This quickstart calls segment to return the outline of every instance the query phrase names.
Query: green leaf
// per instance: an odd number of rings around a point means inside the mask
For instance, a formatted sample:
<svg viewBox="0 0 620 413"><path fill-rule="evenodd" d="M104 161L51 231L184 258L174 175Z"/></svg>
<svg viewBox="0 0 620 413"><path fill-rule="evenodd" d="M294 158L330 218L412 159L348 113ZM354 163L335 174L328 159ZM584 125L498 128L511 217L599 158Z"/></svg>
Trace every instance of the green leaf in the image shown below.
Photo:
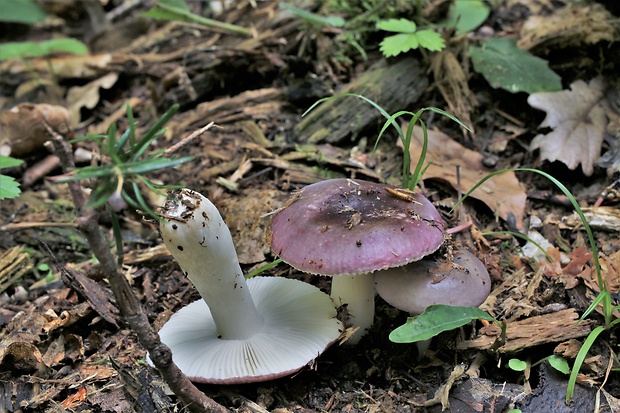
<svg viewBox="0 0 620 413"><path fill-rule="evenodd" d="M445 43L443 37L438 33L432 30L421 30L416 33L416 35L420 45L421 46L431 51L441 51L445 47Z"/></svg>
<svg viewBox="0 0 620 413"><path fill-rule="evenodd" d="M391 19L378 21L376 24L376 28L380 30L403 33L415 33L417 29L416 23L406 19L402 18L400 19Z"/></svg>
<svg viewBox="0 0 620 413"><path fill-rule="evenodd" d="M19 196L21 192L19 183L13 178L5 175L0 174L0 200L4 199L13 198ZM0 155L0 169L12 167L17 166L23 163L23 160L13 158L8 156Z"/></svg>
<svg viewBox="0 0 620 413"><path fill-rule="evenodd" d="M336 16L326 16L326 17L318 15L297 7L289 3L281 3L280 6L296 15L310 24L320 26L338 27L342 27L345 25L345 21L343 18Z"/></svg>
<svg viewBox="0 0 620 413"><path fill-rule="evenodd" d="M502 88L513 93L522 91L530 94L540 92L548 92L562 90L561 78L548 67L548 62L532 55L528 52L517 47L515 39L507 38L490 38L482 43L482 47L470 47L470 53L475 71L483 75L488 82L495 88Z"/></svg>
<svg viewBox="0 0 620 413"><path fill-rule="evenodd" d="M456 0L451 6L449 10L449 17L443 24L448 27L456 27L456 35L467 33L475 29L485 22L489 15L490 11L489 7L481 0Z"/></svg>
<svg viewBox="0 0 620 413"><path fill-rule="evenodd" d="M396 34L398 35L387 36L380 44L380 51L387 57L397 56L398 54L406 52L412 49L417 49L419 45L419 42L415 34Z"/></svg>
<svg viewBox="0 0 620 413"><path fill-rule="evenodd" d="M409 317L404 325L400 326L390 333L389 338L392 342L401 343L408 343L427 340L443 332L458 328L474 320L479 319L490 321L496 321L493 317L476 307L464 307L440 305L432 305L427 308L424 313L414 317Z"/></svg>
<svg viewBox="0 0 620 413"><path fill-rule="evenodd" d="M164 20L169 20L189 22L193 22L207 26L248 36L252 36L252 30L243 27L208 18L192 13L187 6L182 0L160 0L152 8L143 14L143 16Z"/></svg>
<svg viewBox="0 0 620 413"><path fill-rule="evenodd" d="M0 60L4 60L17 57L21 58L47 56L55 52L65 52L75 54L87 54L89 51L85 44L75 39L67 38L62 38L39 42L11 42L0 44Z"/></svg>
<svg viewBox="0 0 620 413"><path fill-rule="evenodd" d="M551 366L562 373L567 375L571 372L570 368L566 359L560 356L554 355L548 356L548 360Z"/></svg>
<svg viewBox="0 0 620 413"><path fill-rule="evenodd" d="M0 22L9 22L31 24L43 21L47 17L47 13L37 4L35 0L1 0L0 11Z"/></svg>
<svg viewBox="0 0 620 413"><path fill-rule="evenodd" d="M0 175L0 200L10 198L14 198L20 195L21 192L19 184L14 178L4 175Z"/></svg>
<svg viewBox="0 0 620 413"><path fill-rule="evenodd" d="M0 155L0 169L5 168L7 168L17 166L23 163L25 161L18 159L2 155Z"/></svg>
<svg viewBox="0 0 620 413"><path fill-rule="evenodd" d="M183 0L161 0L155 4L153 8L142 14L144 17L148 17L165 20L181 20L181 16L187 14L191 14L191 12L186 4Z"/></svg>
<svg viewBox="0 0 620 413"><path fill-rule="evenodd" d="M508 361L508 364L509 368L515 371L524 371L527 367L527 363L519 359L513 358Z"/></svg>

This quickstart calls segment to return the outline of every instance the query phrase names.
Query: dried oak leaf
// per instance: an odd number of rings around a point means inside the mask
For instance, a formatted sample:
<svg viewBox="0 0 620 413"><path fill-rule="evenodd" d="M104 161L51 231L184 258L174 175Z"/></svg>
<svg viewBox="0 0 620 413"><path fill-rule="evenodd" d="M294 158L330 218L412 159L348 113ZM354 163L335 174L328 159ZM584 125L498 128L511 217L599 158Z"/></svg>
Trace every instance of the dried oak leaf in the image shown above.
<svg viewBox="0 0 620 413"><path fill-rule="evenodd" d="M468 149L438 130L428 130L428 147L424 165L431 163L424 175L425 179L431 178L446 181L457 190L458 184L456 172L457 165L460 169L460 181L461 189L464 193L469 190L483 178L493 171L482 164L483 155L479 153ZM509 222L514 222L518 229L523 228L523 220L526 198L526 193L513 171L494 176L488 180L474 191L471 196L483 202L492 210L503 219ZM410 143L411 169L414 169L421 153L423 138L421 127L416 126ZM408 125L406 124L401 127L405 132Z"/></svg>
<svg viewBox="0 0 620 413"><path fill-rule="evenodd" d="M80 113L82 108L92 109L100 102L100 89L110 89L118 81L118 74L114 72L111 72L83 86L77 86L73 87L68 90L66 99L68 104L67 108L71 116L71 120L73 124L77 124L81 121Z"/></svg>
<svg viewBox="0 0 620 413"><path fill-rule="evenodd" d="M604 86L601 79L597 78L588 83L580 80L571 84L571 89L558 92L535 93L528 97L528 103L533 107L548 112L540 127L550 127L554 130L547 134L540 134L535 137L531 144L530 150L540 149L540 157L544 160L564 162L570 169L575 169L581 163L584 175L590 176L593 172L593 164L599 158L607 122L604 93Z"/></svg>

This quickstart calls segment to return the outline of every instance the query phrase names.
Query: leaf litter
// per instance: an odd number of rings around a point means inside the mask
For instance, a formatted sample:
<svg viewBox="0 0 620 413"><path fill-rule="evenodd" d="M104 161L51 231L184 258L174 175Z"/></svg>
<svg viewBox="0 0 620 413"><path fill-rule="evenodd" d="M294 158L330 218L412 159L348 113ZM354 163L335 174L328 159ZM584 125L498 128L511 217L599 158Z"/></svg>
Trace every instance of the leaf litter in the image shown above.
<svg viewBox="0 0 620 413"><path fill-rule="evenodd" d="M67 90L83 84L90 104L78 108L91 131L105 132L112 122L124 123L124 104L131 103L142 127L149 125L157 113L176 101L185 107L158 142L162 148L212 120L220 125L187 149L198 161L162 176L168 182L183 182L217 195L234 225L235 241L241 246L249 267L272 258L264 243L265 215L300 185L333 176L366 177L381 181L398 179L400 154L391 144L380 145L373 155L367 142L372 141L374 118L350 116L344 132L326 137L331 146L296 140L294 126L300 122L300 114L316 99L348 86L375 61L348 65L337 61L314 64L305 54L315 42L322 51L335 47L331 32L301 29L298 21L284 20L272 26L270 18L279 13L273 2L259 2L256 9L242 2L222 17L228 21L251 22L262 37L242 40L178 22L152 27L145 36L125 39L121 48L110 53L0 62L3 90L12 91L14 83L28 83L33 72L41 79L2 101L7 109L26 99L39 103L59 103L68 108ZM38 284L30 262L28 272L3 266L0 281L16 277L24 286L8 287L0 296L3 326L0 336L0 408L13 409L12 399L26 411L58 411L56 406L77 411L172 411L176 408L161 390L161 380L140 363L145 354L130 331L107 322L108 302L98 303L56 279ZM530 398L525 378L499 365L498 353L474 348L488 348L497 338L492 326L470 325L457 335L441 335L421 359L413 348L388 342L385 334L401 324L407 316L380 303L375 328L359 348L332 347L313 367L290 379L254 386L200 388L220 402L239 411L307 412L312 411L438 411L436 407L414 408L441 395L439 402L466 409L507 406ZM594 321L575 322L598 290L578 222L565 219L571 212L553 198L525 197L539 190L551 193L539 180L507 174L491 180L474 194L489 208L471 208L472 230L454 235L460 242L476 241L473 248L494 271L494 291L482 308L510 323L510 341L505 348L533 358L564 350L572 359ZM460 58L442 62L435 79L446 102L428 87L425 70L405 71L419 90L402 100L403 83L391 84L389 99L401 98L404 105L447 105L477 131L462 142L461 130L450 136L432 130L430 144L440 145L431 151L425 185L435 200L454 197L459 186L463 192L491 169L484 164L480 153L485 146L481 131L490 128L499 141L492 149L508 165L529 165L535 161L526 149L535 114L531 109L510 105L524 100L523 94L507 98L479 82L478 75L465 70L450 78L449 69L467 61L450 41L445 52ZM11 243L28 247L30 261L48 261L35 237L51 245L56 258L88 273L101 290L107 291L107 281L92 269L91 256L74 229L50 229L42 224L71 221L72 212L66 204L67 193L56 183L41 180L48 172L37 177L33 190L24 192L20 201L2 202L2 250L12 251ZM609 41L609 13L596 7L576 9L561 2L518 0L499 5L483 28L466 37L473 43L496 29L516 35L522 21L517 7L525 8L534 16L520 35L519 46L537 53ZM122 212L130 270L126 273L156 325L173 311L197 298L194 291L160 247L158 237L130 211ZM548 217L538 231L553 247L553 262L544 274L544 263L519 257L520 242L509 236L484 236L485 231L502 230L511 221L526 229L532 213ZM604 220L597 237L606 248L600 258L609 284L616 291L619 242ZM589 358L580 381L600 385L608 351L598 346ZM592 163L592 176L614 191L614 180L581 153L576 166ZM270 275L298 277L327 289L324 279L292 273L287 266L278 265ZM491 380L450 374L462 363L482 365L479 371ZM563 388L565 377L549 379L534 390L538 396ZM618 384L612 376L604 394L610 405L617 404ZM580 385L580 404L593 406L594 389ZM44 148L39 144L23 156L29 167L40 158ZM617 209L618 198L605 196L603 208ZM589 78L563 69L562 79ZM515 131L504 120L512 118L523 121ZM97 79L109 79L109 89L99 88ZM35 204L24 201L34 194L43 200ZM375 90L361 81L356 90ZM535 27L555 29L544 33L530 31ZM17 118L9 123L27 131ZM461 167L461 181L455 178L456 165ZM580 203L594 203L589 197L579 197ZM92 152L93 148L81 142L78 147ZM464 403L473 393L476 404ZM250 91L242 79L252 78ZM606 133L614 136L610 120ZM56 81L48 78L51 66ZM508 384L498 389L497 379Z"/></svg>
<svg viewBox="0 0 620 413"><path fill-rule="evenodd" d="M447 182L456 190L460 189L462 193L469 191L476 183L493 171L482 164L484 156L480 153L466 148L443 132L433 129L428 131L428 148L425 163L429 165L424 175L424 179L433 179ZM493 212L506 221L515 223L517 229L523 228L523 221L525 210L526 194L522 184L518 180L514 172L508 172L495 176L487 181L473 192L471 196L484 202ZM423 137L422 129L416 125L409 149L411 154L412 164L410 168L414 169L422 149ZM408 125L404 125L402 130L406 130Z"/></svg>

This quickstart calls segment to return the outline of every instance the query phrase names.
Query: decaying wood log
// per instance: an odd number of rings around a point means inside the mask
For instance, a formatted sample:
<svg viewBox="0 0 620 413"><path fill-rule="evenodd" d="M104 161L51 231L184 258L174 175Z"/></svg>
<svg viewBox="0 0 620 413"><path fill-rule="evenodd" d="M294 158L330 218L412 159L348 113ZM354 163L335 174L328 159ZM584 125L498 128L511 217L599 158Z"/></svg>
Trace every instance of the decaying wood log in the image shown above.
<svg viewBox="0 0 620 413"><path fill-rule="evenodd" d="M428 79L418 61L413 58L406 58L394 64L388 64L384 61L379 62L362 75L344 87L338 94L350 93L362 95L374 101L390 114L400 110L417 110L410 106L417 101L428 85ZM363 100L351 97L326 101L312 111L296 126L295 131L299 142L317 143L321 142L338 143L350 135L383 118L379 111ZM346 103L341 99L347 99Z"/></svg>
<svg viewBox="0 0 620 413"><path fill-rule="evenodd" d="M506 330L506 343L497 350L501 353L511 353L520 351L524 349L547 343L558 342L581 337L588 335L596 322L592 320L585 320L578 322L579 316L574 309L567 309L558 312L531 317L523 320L508 323ZM485 334L478 338L457 343L457 349L469 349L486 350L491 348L500 334L499 327L493 324L484 329Z"/></svg>

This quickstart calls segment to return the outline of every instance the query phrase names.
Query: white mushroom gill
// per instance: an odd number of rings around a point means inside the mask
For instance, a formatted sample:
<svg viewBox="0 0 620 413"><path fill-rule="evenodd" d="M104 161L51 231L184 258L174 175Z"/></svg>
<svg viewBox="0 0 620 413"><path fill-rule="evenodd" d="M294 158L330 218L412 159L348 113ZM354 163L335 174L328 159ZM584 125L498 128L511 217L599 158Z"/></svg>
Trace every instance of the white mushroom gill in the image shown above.
<svg viewBox="0 0 620 413"><path fill-rule="evenodd" d="M239 263L230 232L217 209L207 198L196 192L184 188L165 203L160 224L160 230L164 243L198 291L210 309L220 338L229 340L249 338L261 329L264 321L257 311Z"/></svg>
<svg viewBox="0 0 620 413"><path fill-rule="evenodd" d="M176 192L163 208L160 229L165 244L203 298L186 306L173 315L159 332L162 342L170 347L175 362L190 379L201 382L227 384L265 381L288 375L298 371L317 357L340 336L342 325L336 318L336 310L330 297L314 286L297 280L278 277L254 277L246 281L241 271L230 233L215 206L199 193L185 189Z"/></svg>

